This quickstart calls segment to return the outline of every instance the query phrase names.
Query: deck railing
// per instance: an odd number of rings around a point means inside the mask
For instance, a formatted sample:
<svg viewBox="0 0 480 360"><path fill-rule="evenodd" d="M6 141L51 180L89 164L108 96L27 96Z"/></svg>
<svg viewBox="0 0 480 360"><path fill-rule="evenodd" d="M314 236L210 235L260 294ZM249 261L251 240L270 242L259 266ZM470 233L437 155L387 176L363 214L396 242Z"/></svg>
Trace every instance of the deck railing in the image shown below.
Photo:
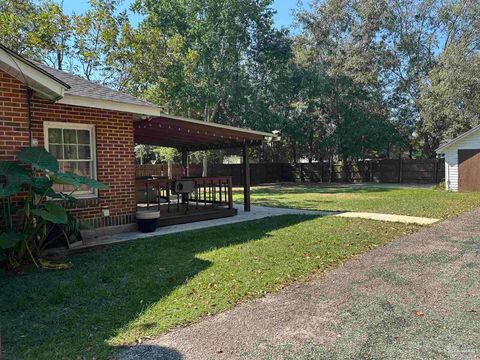
<svg viewBox="0 0 480 360"><path fill-rule="evenodd" d="M157 206L160 211L166 208L167 212L175 211L180 212L181 208L186 205L187 209L191 206L197 209L200 207L224 207L233 208L232 177L200 177L198 178L185 178L194 182L194 191L188 195L176 194L173 192L175 180L164 178L160 178L154 179L150 178L146 179L136 179L137 204L142 204L147 210Z"/></svg>

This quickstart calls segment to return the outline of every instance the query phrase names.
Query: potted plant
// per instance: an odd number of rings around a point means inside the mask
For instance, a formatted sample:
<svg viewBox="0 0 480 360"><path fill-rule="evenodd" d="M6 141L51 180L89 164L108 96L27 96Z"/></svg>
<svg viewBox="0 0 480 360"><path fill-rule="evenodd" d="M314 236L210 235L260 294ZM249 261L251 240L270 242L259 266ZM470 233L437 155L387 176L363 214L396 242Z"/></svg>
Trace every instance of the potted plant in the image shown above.
<svg viewBox="0 0 480 360"><path fill-rule="evenodd" d="M158 221L160 217L160 211L156 210L145 210L141 211L137 211L136 216L137 223L138 227L138 230L144 233L149 233L155 231L158 225Z"/></svg>

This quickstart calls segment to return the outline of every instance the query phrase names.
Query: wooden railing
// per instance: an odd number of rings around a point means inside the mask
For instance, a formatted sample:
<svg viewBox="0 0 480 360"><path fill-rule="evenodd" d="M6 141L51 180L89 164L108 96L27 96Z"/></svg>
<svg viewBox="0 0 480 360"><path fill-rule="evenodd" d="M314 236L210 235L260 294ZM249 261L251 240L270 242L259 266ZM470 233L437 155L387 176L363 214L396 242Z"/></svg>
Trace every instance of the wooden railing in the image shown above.
<svg viewBox="0 0 480 360"><path fill-rule="evenodd" d="M200 177L198 178L184 178L194 181L194 191L188 195L176 194L173 192L175 180L164 178L160 178L154 179L150 178L144 179L136 179L137 204L143 204L148 210L155 206L159 209L167 208L167 212L175 211L180 212L182 205L193 206L197 209L200 207L224 207L233 208L232 181L232 177Z"/></svg>

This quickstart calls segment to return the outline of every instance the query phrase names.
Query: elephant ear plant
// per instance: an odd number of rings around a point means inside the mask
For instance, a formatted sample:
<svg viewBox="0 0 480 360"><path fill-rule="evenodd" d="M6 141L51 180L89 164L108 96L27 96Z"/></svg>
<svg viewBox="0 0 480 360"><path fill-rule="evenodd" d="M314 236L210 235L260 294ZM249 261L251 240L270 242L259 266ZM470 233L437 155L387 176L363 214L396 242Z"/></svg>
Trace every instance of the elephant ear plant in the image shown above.
<svg viewBox="0 0 480 360"><path fill-rule="evenodd" d="M73 215L65 210L64 205L75 203L78 201L72 194L82 186L85 185L93 189L107 189L108 186L89 178L83 177L70 172L60 172L57 160L48 152L44 149L39 147L28 147L21 150L17 155L18 162L0 161L0 200L3 213L3 222L0 222L0 263L7 261L13 269L29 261L38 267L51 267L52 265L43 257L45 246L61 237L68 242L75 236L77 222ZM56 184L70 185L74 190L69 193L55 192L52 186Z"/></svg>

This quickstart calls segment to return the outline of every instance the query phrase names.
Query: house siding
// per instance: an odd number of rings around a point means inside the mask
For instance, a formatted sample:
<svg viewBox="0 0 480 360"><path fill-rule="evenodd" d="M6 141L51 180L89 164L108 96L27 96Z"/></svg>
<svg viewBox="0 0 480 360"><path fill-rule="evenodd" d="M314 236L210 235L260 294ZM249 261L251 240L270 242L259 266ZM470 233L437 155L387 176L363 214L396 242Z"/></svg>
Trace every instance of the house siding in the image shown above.
<svg viewBox="0 0 480 360"><path fill-rule="evenodd" d="M458 164L458 150L476 149L480 149L480 129L476 131L448 147L444 150L445 156L445 174L446 186L447 190L454 191L458 191L458 181L459 177Z"/></svg>
<svg viewBox="0 0 480 360"><path fill-rule="evenodd" d="M131 216L135 211L135 172L133 114L52 103L34 96L32 100L32 139L38 142L38 146L44 146L43 122L47 121L71 123L91 124L95 125L97 166L97 179L101 182L108 184L111 189L99 191L97 198L80 200L79 205L71 211L76 213L79 218L88 219L102 219L102 207L108 206L111 217ZM15 160L15 155L21 148L29 145L29 129L28 118L27 89L23 84L6 73L0 70L0 160Z"/></svg>

